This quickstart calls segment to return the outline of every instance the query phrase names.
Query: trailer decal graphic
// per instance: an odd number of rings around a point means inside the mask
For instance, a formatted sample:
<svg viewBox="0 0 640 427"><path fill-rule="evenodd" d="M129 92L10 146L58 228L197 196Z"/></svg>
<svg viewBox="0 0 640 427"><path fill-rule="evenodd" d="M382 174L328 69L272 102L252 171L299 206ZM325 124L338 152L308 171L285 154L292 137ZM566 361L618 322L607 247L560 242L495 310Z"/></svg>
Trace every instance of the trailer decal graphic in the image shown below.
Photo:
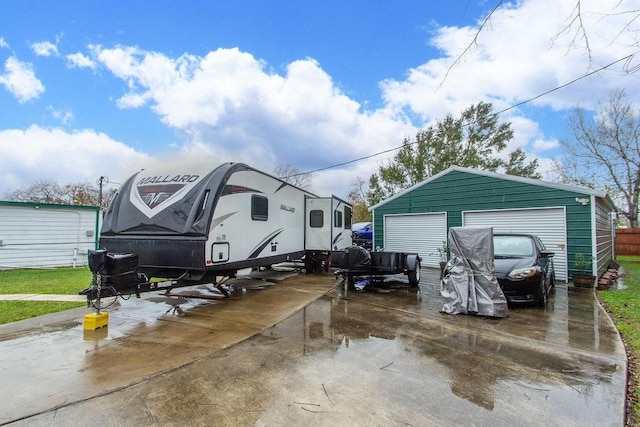
<svg viewBox="0 0 640 427"><path fill-rule="evenodd" d="M234 211L234 212L229 213L213 219L210 229L211 230L215 229L215 228L228 218L237 213L238 213L238 211Z"/></svg>
<svg viewBox="0 0 640 427"><path fill-rule="evenodd" d="M248 259L251 259L259 257L258 256L266 246L270 244L272 240L276 238L283 230L284 232L284 228L281 228L265 238L252 252L248 257Z"/></svg>
<svg viewBox="0 0 640 427"><path fill-rule="evenodd" d="M232 195L230 194L247 193L262 193L261 191L246 187L237 185L225 185L221 194L221 196Z"/></svg>
<svg viewBox="0 0 640 427"><path fill-rule="evenodd" d="M289 184L285 182L282 182L280 186L278 187L274 193L274 194L281 190L282 189L288 186Z"/></svg>
<svg viewBox="0 0 640 427"><path fill-rule="evenodd" d="M342 232L338 234L333 240L332 244L335 245L336 243L342 235L343 234Z"/></svg>
<svg viewBox="0 0 640 427"><path fill-rule="evenodd" d="M183 188L186 184L158 184L160 185L152 184L153 185L145 184L137 184L137 190L139 195L143 202L151 209L153 209L173 196L178 191Z"/></svg>
<svg viewBox="0 0 640 427"><path fill-rule="evenodd" d="M146 212L147 216L155 211L158 211L157 206L170 204L171 200L179 201L179 197L185 187L194 185L200 179L201 175L197 174L166 174L145 176L138 179L135 185L135 192L132 191L132 196L135 194L142 205L137 205L140 210L143 206L151 210ZM132 200L136 205L136 202Z"/></svg>

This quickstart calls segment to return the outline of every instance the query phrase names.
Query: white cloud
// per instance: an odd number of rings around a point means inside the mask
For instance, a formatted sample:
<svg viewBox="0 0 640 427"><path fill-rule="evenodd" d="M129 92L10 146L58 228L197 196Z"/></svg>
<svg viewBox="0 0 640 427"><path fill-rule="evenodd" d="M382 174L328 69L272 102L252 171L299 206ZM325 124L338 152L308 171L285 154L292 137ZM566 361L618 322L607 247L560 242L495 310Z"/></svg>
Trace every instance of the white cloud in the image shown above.
<svg viewBox="0 0 640 427"><path fill-rule="evenodd" d="M159 53L144 51L138 48L120 46L111 49L95 48L94 53L96 58L116 76L126 82L129 92L116 101L119 108L137 108L148 104L166 124L188 136L188 141L181 149L182 156L191 153L196 159L206 155L217 158L244 161L266 170L272 170L277 163L288 163L303 171L337 163L366 155L401 144L402 138L416 131L411 125L383 111L361 111L361 106L338 89L316 61L309 59L295 61L287 65L283 75L268 71L263 62L237 49L219 49L201 57L186 55L174 59Z"/></svg>
<svg viewBox="0 0 640 427"><path fill-rule="evenodd" d="M12 93L13 96L17 98L20 103L23 103L38 97L45 89L42 83L36 77L31 64L25 63L20 61L14 57L9 57L5 63L5 73L0 75L0 84L4 85L7 90Z"/></svg>
<svg viewBox="0 0 640 427"><path fill-rule="evenodd" d="M537 151L545 151L554 149L559 147L559 141L556 139L545 140L541 139L536 139L538 140L534 140L532 144L534 149Z"/></svg>
<svg viewBox="0 0 640 427"><path fill-rule="evenodd" d="M38 180L52 179L61 184L83 182L95 182L99 176L108 176L111 181L122 183L130 175L153 161L148 155L136 151L122 143L114 140L103 134L88 130L77 131L69 133L59 129L47 129L36 126L32 126L25 130L13 129L0 131L0 195L5 194L21 187L27 187Z"/></svg>
<svg viewBox="0 0 640 427"><path fill-rule="evenodd" d="M631 54L638 53L635 38L640 28L640 22L631 21L629 14L618 14L620 8L633 8L628 4L623 5L617 0L594 0L581 2L582 17L590 48L591 62L576 20L568 29L576 2L558 2L554 0L531 0L511 4L507 3L493 14L488 25L478 34L478 27L441 27L431 41L443 54L442 58L433 59L410 70L408 78L404 81L388 80L381 83L385 100L395 109L409 108L425 120L441 116L443 111L457 111L480 100L492 100L499 109L533 97L582 76L588 72ZM592 103L593 90L605 93L621 84L619 73L605 72L598 77L547 95L535 101L535 105L547 105L557 110L575 106L576 102ZM619 72L623 69L621 64L614 68Z"/></svg>
<svg viewBox="0 0 640 427"><path fill-rule="evenodd" d="M9 44L7 43L3 37L0 37L0 48L10 48Z"/></svg>
<svg viewBox="0 0 640 427"><path fill-rule="evenodd" d="M70 108L56 109L52 106L48 106L47 109L51 114L53 118L61 122L62 124L67 125L74 119L74 115Z"/></svg>
<svg viewBox="0 0 640 427"><path fill-rule="evenodd" d="M73 68L85 68L96 69L97 65L91 58L81 53L72 54L66 55L66 58L70 67Z"/></svg>
<svg viewBox="0 0 640 427"><path fill-rule="evenodd" d="M56 45L48 41L33 43L31 46L32 49L37 56L46 56L44 57L54 56L58 55L58 50Z"/></svg>

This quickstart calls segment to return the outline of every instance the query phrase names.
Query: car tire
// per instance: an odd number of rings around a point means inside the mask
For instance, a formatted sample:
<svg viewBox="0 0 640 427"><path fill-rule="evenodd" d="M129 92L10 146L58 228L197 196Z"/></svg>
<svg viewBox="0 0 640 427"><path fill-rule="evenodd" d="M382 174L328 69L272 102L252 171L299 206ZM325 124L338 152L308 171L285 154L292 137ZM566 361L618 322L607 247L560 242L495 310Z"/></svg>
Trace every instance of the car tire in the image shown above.
<svg viewBox="0 0 640 427"><path fill-rule="evenodd" d="M541 286L541 294L538 300L538 305L543 308L546 307L548 298L548 291L546 285L546 278L543 278Z"/></svg>

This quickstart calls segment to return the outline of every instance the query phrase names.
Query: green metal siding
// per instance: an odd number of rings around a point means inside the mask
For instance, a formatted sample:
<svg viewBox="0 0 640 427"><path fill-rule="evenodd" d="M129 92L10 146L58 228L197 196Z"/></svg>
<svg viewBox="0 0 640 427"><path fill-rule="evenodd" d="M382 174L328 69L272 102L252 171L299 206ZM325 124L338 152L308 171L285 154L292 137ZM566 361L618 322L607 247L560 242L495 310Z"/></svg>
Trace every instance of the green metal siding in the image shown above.
<svg viewBox="0 0 640 427"><path fill-rule="evenodd" d="M566 206L567 244L570 276L574 255L578 252L592 254L591 209L590 204L584 205L576 201L576 198L590 198L584 194L545 186L454 170L376 208L373 213L374 221L374 247L383 245L383 215L394 214L429 212L447 212L447 227L462 226L462 211Z"/></svg>
<svg viewBox="0 0 640 427"><path fill-rule="evenodd" d="M595 225L596 243L595 247L597 263L596 267L597 271L597 276L600 277L608 268L611 263L613 256L613 250L615 245L613 232L614 228L611 212L614 210L605 199L597 199L595 211Z"/></svg>

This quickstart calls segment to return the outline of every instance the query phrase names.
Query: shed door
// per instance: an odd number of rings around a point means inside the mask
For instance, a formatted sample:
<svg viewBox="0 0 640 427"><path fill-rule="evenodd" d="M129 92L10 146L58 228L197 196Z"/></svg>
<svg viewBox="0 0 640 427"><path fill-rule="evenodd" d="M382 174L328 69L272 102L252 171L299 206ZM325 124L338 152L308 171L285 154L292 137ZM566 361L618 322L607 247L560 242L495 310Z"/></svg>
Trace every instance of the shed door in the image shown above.
<svg viewBox="0 0 640 427"><path fill-rule="evenodd" d="M384 218L384 251L407 252L417 252L422 259L421 266L438 267L440 261L438 250L447 239L446 213L430 213L428 214L398 215L386 215Z"/></svg>
<svg viewBox="0 0 640 427"><path fill-rule="evenodd" d="M507 210L475 211L463 212L463 225L475 227L493 227L494 232L501 232L524 233L537 235L549 250L556 252L553 259L557 280L568 281L566 242L566 219L564 206L558 208L523 209Z"/></svg>

